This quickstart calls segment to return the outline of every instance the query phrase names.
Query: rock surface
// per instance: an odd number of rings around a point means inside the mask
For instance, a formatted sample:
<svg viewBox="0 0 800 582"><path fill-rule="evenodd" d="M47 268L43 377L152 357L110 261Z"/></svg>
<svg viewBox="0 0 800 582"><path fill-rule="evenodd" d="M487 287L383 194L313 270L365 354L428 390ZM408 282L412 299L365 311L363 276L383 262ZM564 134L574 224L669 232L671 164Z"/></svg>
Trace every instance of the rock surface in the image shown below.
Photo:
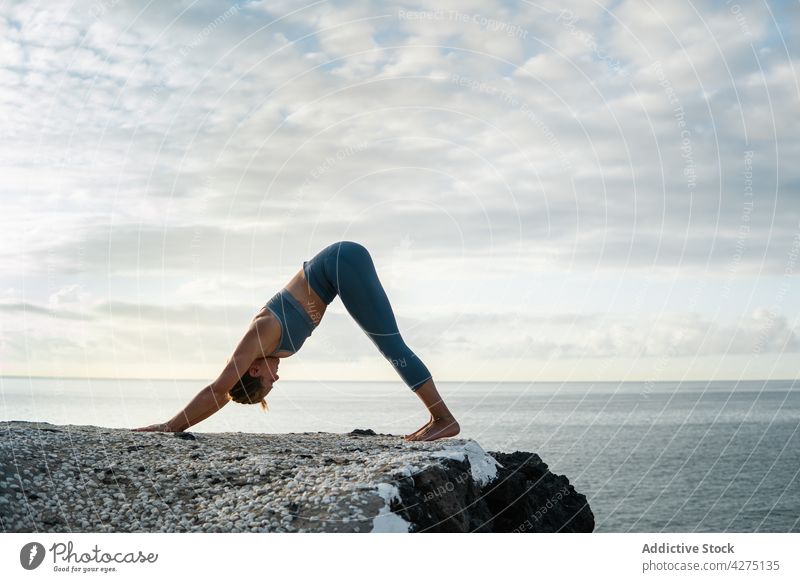
<svg viewBox="0 0 800 582"><path fill-rule="evenodd" d="M566 477L552 474L536 453L486 453L474 440L452 439L429 442L405 442L399 436L358 429L348 434L142 433L121 429L16 421L0 422L0 526L4 532L356 532L383 531L442 532L591 532L595 521L584 496L576 492Z"/></svg>

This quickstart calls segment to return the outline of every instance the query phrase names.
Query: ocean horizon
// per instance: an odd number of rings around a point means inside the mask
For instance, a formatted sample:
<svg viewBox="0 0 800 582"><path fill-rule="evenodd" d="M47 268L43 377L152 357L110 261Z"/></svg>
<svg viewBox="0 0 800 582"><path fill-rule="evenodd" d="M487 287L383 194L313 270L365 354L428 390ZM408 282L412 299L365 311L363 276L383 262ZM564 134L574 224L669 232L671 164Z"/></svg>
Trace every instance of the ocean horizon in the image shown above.
<svg viewBox="0 0 800 582"><path fill-rule="evenodd" d="M539 454L552 473L563 474L586 497L595 515L597 532L800 532L800 380L654 382L437 382L438 388L463 427L459 438L472 438L488 451L526 451ZM418 398L399 382L298 381L280 380L268 398L270 410L233 403L189 430L193 432L250 432L255 433L346 432L360 427L400 435L416 430L428 417ZM118 428L131 428L169 420L206 384L197 380L85 378L37 378L0 376L0 399L3 419Z"/></svg>

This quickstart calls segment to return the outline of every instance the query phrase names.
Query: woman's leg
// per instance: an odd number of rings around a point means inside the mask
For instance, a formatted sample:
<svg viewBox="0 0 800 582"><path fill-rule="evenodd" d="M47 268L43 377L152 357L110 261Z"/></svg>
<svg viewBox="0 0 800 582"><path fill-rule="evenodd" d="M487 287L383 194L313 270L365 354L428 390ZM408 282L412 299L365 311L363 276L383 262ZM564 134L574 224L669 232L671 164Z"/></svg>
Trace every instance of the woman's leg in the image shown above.
<svg viewBox="0 0 800 582"><path fill-rule="evenodd" d="M415 432L405 436L405 440L433 440L457 435L460 431L459 425L438 393L432 378L419 387L415 392L424 403L430 413L430 418L428 422Z"/></svg>
<svg viewBox="0 0 800 582"><path fill-rule="evenodd" d="M360 244L349 241L343 241L328 247L325 268L328 279L336 290L348 312L391 364L411 390L417 393L431 414L431 420L419 430L406 437L410 440L432 440L458 434L458 425L439 395L428 368L405 343L399 331L391 305L380 281L368 250Z"/></svg>
<svg viewBox="0 0 800 582"><path fill-rule="evenodd" d="M328 277L348 312L376 346L385 358L390 362L406 384L414 391L432 376L426 366L406 344L399 331L391 305L379 279L372 259L367 249L360 244L348 241L343 241L332 246L325 267Z"/></svg>

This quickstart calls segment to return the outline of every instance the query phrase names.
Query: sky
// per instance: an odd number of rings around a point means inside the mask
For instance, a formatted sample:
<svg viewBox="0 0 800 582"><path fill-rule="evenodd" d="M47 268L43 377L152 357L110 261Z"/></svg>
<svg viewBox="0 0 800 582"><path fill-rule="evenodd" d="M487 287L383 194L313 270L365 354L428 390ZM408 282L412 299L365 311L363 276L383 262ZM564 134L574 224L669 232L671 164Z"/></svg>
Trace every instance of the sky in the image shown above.
<svg viewBox="0 0 800 582"><path fill-rule="evenodd" d="M57 1L1 3L0 24L0 375L215 379L255 314L315 253L336 240L357 240L370 250L406 341L440 381L646 381L798 378L800 367L800 97L797 2L488 2L484 1L390 2ZM400 380L336 299L303 349L281 363L282 380Z"/></svg>

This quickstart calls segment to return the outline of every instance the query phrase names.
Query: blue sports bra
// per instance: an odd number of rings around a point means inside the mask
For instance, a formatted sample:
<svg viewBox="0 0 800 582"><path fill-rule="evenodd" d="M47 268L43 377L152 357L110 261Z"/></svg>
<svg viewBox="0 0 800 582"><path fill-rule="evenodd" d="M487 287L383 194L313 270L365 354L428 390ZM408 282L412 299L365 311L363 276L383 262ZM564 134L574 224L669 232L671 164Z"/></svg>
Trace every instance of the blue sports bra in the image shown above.
<svg viewBox="0 0 800 582"><path fill-rule="evenodd" d="M281 326L281 336L277 348L271 355L284 351L297 352L306 340L312 333L315 327L314 322L299 302L287 289L283 288L268 301L265 305L276 317L279 321Z"/></svg>

